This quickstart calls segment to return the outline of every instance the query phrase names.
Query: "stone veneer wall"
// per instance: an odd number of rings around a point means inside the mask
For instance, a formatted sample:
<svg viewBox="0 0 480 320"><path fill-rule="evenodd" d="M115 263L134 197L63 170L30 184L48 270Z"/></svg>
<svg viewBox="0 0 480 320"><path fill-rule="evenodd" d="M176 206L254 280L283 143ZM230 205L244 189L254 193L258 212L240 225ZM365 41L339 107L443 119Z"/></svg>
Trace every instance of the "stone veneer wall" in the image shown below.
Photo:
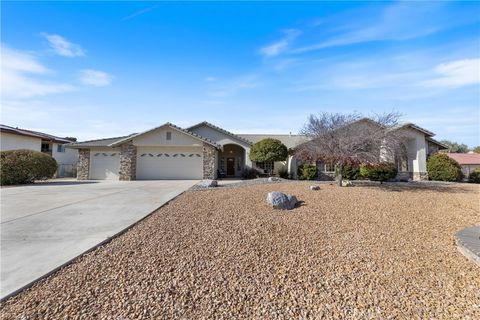
<svg viewBox="0 0 480 320"><path fill-rule="evenodd" d="M208 144L204 143L203 144L203 179L216 179L215 164L216 159L215 158L216 149L212 146Z"/></svg>
<svg viewBox="0 0 480 320"><path fill-rule="evenodd" d="M77 179L80 180L85 180L89 179L90 154L90 149L79 149L78 151L79 159L78 157L77 168Z"/></svg>
<svg viewBox="0 0 480 320"><path fill-rule="evenodd" d="M126 181L136 180L136 166L137 150L136 146L134 146L132 141L131 141L121 145L120 159L119 180Z"/></svg>

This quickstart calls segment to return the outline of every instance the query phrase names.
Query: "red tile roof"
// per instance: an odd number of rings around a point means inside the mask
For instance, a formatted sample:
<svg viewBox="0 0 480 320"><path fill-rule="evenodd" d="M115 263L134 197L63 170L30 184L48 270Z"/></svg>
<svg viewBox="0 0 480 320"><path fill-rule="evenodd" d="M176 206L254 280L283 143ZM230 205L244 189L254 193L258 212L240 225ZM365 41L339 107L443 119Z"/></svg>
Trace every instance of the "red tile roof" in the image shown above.
<svg viewBox="0 0 480 320"><path fill-rule="evenodd" d="M476 164L480 165L480 154L476 153L447 153L447 155L451 158L455 160L461 165L472 164Z"/></svg>

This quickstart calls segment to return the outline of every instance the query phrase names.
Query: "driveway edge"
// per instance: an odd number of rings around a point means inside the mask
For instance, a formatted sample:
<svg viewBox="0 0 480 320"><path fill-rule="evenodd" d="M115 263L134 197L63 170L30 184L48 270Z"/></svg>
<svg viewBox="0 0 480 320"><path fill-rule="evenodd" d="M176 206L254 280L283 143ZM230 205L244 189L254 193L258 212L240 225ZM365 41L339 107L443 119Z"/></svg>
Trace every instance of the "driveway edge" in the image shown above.
<svg viewBox="0 0 480 320"><path fill-rule="evenodd" d="M480 226L474 226L463 229L459 231L455 234L455 238L457 246L457 248L461 253L474 262L480 267Z"/></svg>
<svg viewBox="0 0 480 320"><path fill-rule="evenodd" d="M18 289L1 298L0 299L0 303L4 302L10 298L15 296L25 290L29 288L39 281L44 279L55 273L61 269L73 263L84 255L93 251L99 247L103 245L108 243L115 238L123 234L133 227L147 218L163 207L168 204L187 191L189 191L189 189L183 191L169 200L164 203L143 217L139 220L128 226L94 246L80 254L76 256L42 276L41 276Z"/></svg>

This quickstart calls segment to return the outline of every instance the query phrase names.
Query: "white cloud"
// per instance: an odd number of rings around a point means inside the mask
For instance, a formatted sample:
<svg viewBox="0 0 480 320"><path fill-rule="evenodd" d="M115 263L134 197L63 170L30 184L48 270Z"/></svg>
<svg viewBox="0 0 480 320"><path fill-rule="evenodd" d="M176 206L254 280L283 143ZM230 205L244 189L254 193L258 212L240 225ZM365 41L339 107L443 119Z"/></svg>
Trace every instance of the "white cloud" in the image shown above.
<svg viewBox="0 0 480 320"><path fill-rule="evenodd" d="M262 48L261 47L260 52L263 56L270 57L276 56L285 51L289 46L291 42L301 34L301 31L297 29L288 29L284 31L284 37L278 41Z"/></svg>
<svg viewBox="0 0 480 320"><path fill-rule="evenodd" d="M258 75L252 74L253 75L248 75L237 78L227 82L219 86L209 93L210 97L221 98L231 96L237 93L242 90L257 88L261 84L258 80Z"/></svg>
<svg viewBox="0 0 480 320"><path fill-rule="evenodd" d="M446 87L453 88L480 83L480 59L468 59L458 60L438 65L433 71L440 76L438 78L430 79L422 82L423 85L430 87Z"/></svg>
<svg viewBox="0 0 480 320"><path fill-rule="evenodd" d="M49 43L49 45L54 52L59 55L68 57L83 56L85 55L85 51L80 45L72 43L67 40L63 37L59 35L53 35L42 33L42 35L46 38Z"/></svg>
<svg viewBox="0 0 480 320"><path fill-rule="evenodd" d="M89 69L83 69L85 70L81 70L80 80L83 84L95 86L99 87L103 86L107 86L110 85L114 77L111 75L105 72L97 70Z"/></svg>
<svg viewBox="0 0 480 320"><path fill-rule="evenodd" d="M1 73L1 87L2 99L7 98L25 98L69 91L75 89L70 84L58 83L38 79L39 74L44 76L51 72L50 70L37 61L36 57L32 54L16 50L8 47L2 44Z"/></svg>
<svg viewBox="0 0 480 320"><path fill-rule="evenodd" d="M212 76L208 76L207 78L206 76L204 80L207 82L214 82L218 80L217 78Z"/></svg>
<svg viewBox="0 0 480 320"><path fill-rule="evenodd" d="M445 15L431 13L443 10L444 4L440 3L427 3L419 5L413 5L407 2L399 2L385 7L379 11L378 6L363 8L331 17L329 21L323 21L327 25L321 27L328 30L328 22L336 26L329 31L335 30L334 35L325 36L324 40L319 42L301 47L291 50L292 53L303 53L331 47L342 46L374 41L382 41L389 40L398 41L410 39L428 35L448 27L454 24L460 24L462 19L445 19ZM339 21L349 21L344 25L339 27L335 24ZM465 17L466 21L471 18ZM367 17L366 19L358 17Z"/></svg>

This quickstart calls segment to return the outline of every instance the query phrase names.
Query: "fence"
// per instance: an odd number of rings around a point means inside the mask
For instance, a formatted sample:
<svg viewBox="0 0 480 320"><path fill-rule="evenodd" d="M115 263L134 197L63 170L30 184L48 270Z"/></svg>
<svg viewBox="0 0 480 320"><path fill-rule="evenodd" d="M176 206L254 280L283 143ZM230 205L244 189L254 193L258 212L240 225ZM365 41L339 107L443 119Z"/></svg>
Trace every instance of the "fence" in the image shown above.
<svg viewBox="0 0 480 320"><path fill-rule="evenodd" d="M76 177L76 164L58 164L58 167L56 177Z"/></svg>

